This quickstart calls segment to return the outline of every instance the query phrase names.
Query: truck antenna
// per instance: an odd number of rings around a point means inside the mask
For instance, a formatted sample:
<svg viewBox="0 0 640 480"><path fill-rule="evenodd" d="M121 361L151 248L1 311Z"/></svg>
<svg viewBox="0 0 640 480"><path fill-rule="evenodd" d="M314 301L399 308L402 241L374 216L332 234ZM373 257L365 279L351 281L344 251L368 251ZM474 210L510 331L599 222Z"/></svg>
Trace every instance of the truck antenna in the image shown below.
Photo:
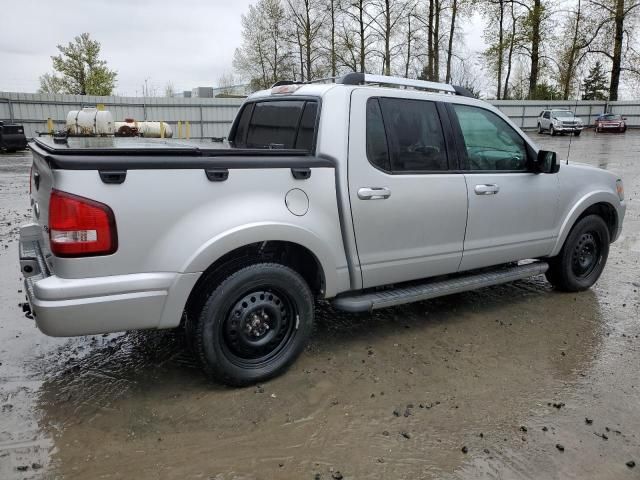
<svg viewBox="0 0 640 480"><path fill-rule="evenodd" d="M566 165L568 165L569 161L570 151L571 149L572 137L575 136L575 130L573 134L570 137L568 149L566 161ZM579 92L579 88L578 86L578 91L576 95L575 103L574 108L574 118L576 117L577 113L578 100ZM576 127L577 125L577 119L576 121Z"/></svg>

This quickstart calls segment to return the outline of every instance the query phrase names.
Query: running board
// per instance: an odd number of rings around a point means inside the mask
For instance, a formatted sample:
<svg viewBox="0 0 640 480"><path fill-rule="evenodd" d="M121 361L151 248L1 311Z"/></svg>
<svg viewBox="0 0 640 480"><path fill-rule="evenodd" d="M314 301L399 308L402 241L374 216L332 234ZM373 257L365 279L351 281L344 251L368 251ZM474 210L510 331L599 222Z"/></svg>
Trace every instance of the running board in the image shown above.
<svg viewBox="0 0 640 480"><path fill-rule="evenodd" d="M467 291L527 278L544 273L550 267L544 262L536 262L527 264L470 274L451 279L430 281L420 284L380 291L356 294L350 293L336 297L332 302L333 306L338 309L349 312L364 312L414 302Z"/></svg>

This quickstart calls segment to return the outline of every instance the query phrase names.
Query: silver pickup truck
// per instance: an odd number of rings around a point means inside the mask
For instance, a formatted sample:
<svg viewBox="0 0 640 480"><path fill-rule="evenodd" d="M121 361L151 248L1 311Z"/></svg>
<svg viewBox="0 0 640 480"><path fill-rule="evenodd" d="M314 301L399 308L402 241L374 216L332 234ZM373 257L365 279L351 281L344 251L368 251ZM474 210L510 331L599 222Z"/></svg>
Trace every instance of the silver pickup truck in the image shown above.
<svg viewBox="0 0 640 480"><path fill-rule="evenodd" d="M35 222L20 228L20 259L28 300L24 307L32 313L40 330L51 336L71 336L139 329L184 328L190 345L209 376L232 385L247 385L280 374L301 353L313 329L315 299L329 299L337 309L358 313L544 274L557 289L576 292L593 286L605 266L610 244L620 235L625 209L622 181L608 171L577 164L559 165L554 153L542 151L500 111L451 85L350 73L333 84L301 84L283 82L249 97L239 110L226 144L115 138L37 138L32 144L31 200Z"/></svg>

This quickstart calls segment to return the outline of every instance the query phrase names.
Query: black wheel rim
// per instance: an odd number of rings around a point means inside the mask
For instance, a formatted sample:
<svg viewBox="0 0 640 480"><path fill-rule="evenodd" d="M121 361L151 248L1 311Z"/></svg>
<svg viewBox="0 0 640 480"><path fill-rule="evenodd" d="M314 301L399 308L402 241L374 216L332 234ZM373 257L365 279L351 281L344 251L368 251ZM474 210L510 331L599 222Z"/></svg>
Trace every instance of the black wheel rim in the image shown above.
<svg viewBox="0 0 640 480"><path fill-rule="evenodd" d="M252 289L252 290L240 295L227 312L221 326L219 338L224 353L231 362L243 368L260 367L272 360L284 351L295 335L295 325L298 313L295 304L286 293L269 288Z"/></svg>
<svg viewBox="0 0 640 480"><path fill-rule="evenodd" d="M572 258L572 270L575 276L579 278L584 278L589 276L596 268L600 260L601 251L599 238L595 232L584 232L579 238L573 251Z"/></svg>

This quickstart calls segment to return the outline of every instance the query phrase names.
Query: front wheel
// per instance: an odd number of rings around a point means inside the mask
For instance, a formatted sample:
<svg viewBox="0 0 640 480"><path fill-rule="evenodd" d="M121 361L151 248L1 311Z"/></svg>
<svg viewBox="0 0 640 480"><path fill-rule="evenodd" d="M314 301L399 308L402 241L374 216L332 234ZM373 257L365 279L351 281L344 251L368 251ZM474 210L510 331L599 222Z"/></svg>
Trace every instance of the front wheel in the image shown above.
<svg viewBox="0 0 640 480"><path fill-rule="evenodd" d="M609 231L602 217L595 215L588 215L577 222L571 230L559 255L551 259L549 263L550 267L546 274L547 280L559 290L573 292L587 290L597 281L601 274L608 258L610 239Z"/></svg>
<svg viewBox="0 0 640 480"><path fill-rule="evenodd" d="M209 295L204 304L193 332L194 338L193 344L195 352L206 373L214 379L233 386L244 386L263 381L282 373L302 352L312 332L314 315L312 293L303 278L296 272L287 266L271 263L259 263L240 269L221 282Z"/></svg>
<svg viewBox="0 0 640 480"><path fill-rule="evenodd" d="M556 134L555 130L553 125L551 125L549 131L551 136L555 136Z"/></svg>
<svg viewBox="0 0 640 480"><path fill-rule="evenodd" d="M578 137L579 135L580 137L581 132L582 131L574 131L574 136Z"/></svg>

